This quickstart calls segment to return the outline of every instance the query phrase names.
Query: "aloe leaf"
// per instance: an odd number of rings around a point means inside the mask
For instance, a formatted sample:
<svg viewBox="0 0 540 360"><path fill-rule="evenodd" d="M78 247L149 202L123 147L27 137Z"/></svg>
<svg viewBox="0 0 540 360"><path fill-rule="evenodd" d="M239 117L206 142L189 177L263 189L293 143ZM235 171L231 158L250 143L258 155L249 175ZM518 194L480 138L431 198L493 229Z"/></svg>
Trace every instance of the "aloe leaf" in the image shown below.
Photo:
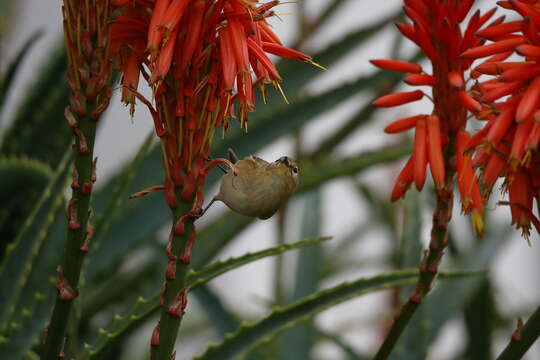
<svg viewBox="0 0 540 360"><path fill-rule="evenodd" d="M326 331L321 330L320 328L315 328L318 337L322 340L327 340L333 343L341 349L347 356L346 360L367 360L371 358L366 355L360 354L350 345L346 342L338 335L330 333Z"/></svg>
<svg viewBox="0 0 540 360"><path fill-rule="evenodd" d="M116 254L120 254L130 248L125 246L125 241L119 241L107 242L107 246L101 248L100 245L103 240L104 235L125 208L129 208L129 203L137 200L128 200L126 194L139 169L143 175L146 170L140 167L143 160L148 154L154 135L150 133L139 149L133 160L128 163L120 174L110 183L103 189L96 194L93 206L96 213L95 228L96 229L91 246L91 250L89 258L85 260L87 265L85 271L91 280L95 277L95 263L105 262ZM119 233L115 235L117 238L130 239L129 231L130 227L126 227L124 233Z"/></svg>
<svg viewBox="0 0 540 360"><path fill-rule="evenodd" d="M126 314L121 316L117 315L107 330L100 328L98 337L93 345L85 344L84 350L83 359L103 359L109 346L122 339L129 334L146 320L159 309L159 297L155 297L150 300L139 297L134 307ZM253 253L249 253L242 256L214 263L197 271L189 271L187 282L189 287L193 290L222 274L265 257L277 255L281 253L306 246L313 245L331 239L328 237L323 237L319 238L309 239L290 244L285 244Z"/></svg>
<svg viewBox="0 0 540 360"><path fill-rule="evenodd" d="M143 296L152 295L159 291L166 259L155 251L149 251L149 249L145 249L143 259L136 268L125 271L120 271L114 272L105 280L85 285L85 295L81 303L81 324L87 324L97 314L102 311L108 311L109 306L131 306L139 296Z"/></svg>
<svg viewBox="0 0 540 360"><path fill-rule="evenodd" d="M468 359L483 360L489 360L493 359L493 343L492 339L493 333L496 327L496 323L499 317L496 306L493 287L489 279L485 279L468 302L464 310L464 317L467 335L467 342L465 350L464 357Z"/></svg>
<svg viewBox="0 0 540 360"><path fill-rule="evenodd" d="M28 214L32 210L33 203L24 200L30 198L38 199L49 180L53 172L48 165L34 159L30 159L26 157L10 156L0 156L0 191L0 202L2 206L0 209L0 238L4 240L0 245L0 259L3 258L5 247L13 240Z"/></svg>
<svg viewBox="0 0 540 360"><path fill-rule="evenodd" d="M293 326L297 323L320 312L350 299L364 294L414 283L418 276L417 270L406 270L385 274L369 278L364 278L351 282L346 282L332 288L315 293L291 305L276 309L268 316L252 324L242 324L234 333L228 334L220 344L210 345L202 355L196 357L197 360L209 360L216 359L223 360L232 359L243 354L259 342L270 337L283 328ZM477 275L478 273L441 273L442 277L451 276L468 276Z"/></svg>
<svg viewBox="0 0 540 360"><path fill-rule="evenodd" d="M431 324L428 342L433 342L439 331L445 323L459 312L482 284L482 279L467 278L460 281L452 281L440 284L428 298L428 300L432 305L428 316L431 320ZM456 259L452 262L452 266L457 266L461 269L482 268L487 268L490 262L508 238L512 230L508 227L497 227L493 225L491 230L488 229L482 240L476 244L473 248Z"/></svg>
<svg viewBox="0 0 540 360"><path fill-rule="evenodd" d="M69 145L73 138L64 118L64 110L68 103L68 87L65 74L67 65L67 60L64 45L62 40L47 58L48 60L40 70L35 72L40 75L27 89L24 97L16 112L14 120L9 129L5 132L0 149L0 153L5 154L23 155L40 160L52 166L59 163L65 150Z"/></svg>
<svg viewBox="0 0 540 360"><path fill-rule="evenodd" d="M82 311L83 321L87 321L97 312L118 301L125 295L129 298L132 292L136 291L135 300L140 294L141 278L145 282L152 282L151 278L157 279L161 278L165 259L159 250L159 254L145 256L145 263L140 265L137 270L127 273L118 274L112 277L108 276L108 280L104 283L95 278L96 272L89 272L92 276L92 283L87 288L92 290L86 295ZM228 211L225 215L221 216L207 224L198 234L192 261L194 268L201 268L208 263L231 242L234 237L253 222L252 218L239 215ZM156 238L148 238L146 242L152 244L157 244ZM103 264L96 258L95 265ZM134 301L129 300L122 303L133 303ZM127 246L123 252L130 251ZM99 266L92 269L101 269ZM157 274L155 268L159 268Z"/></svg>
<svg viewBox="0 0 540 360"><path fill-rule="evenodd" d="M13 15L13 11L17 3L10 0L0 0L0 34L5 37L9 36L10 32L9 31L15 18Z"/></svg>
<svg viewBox="0 0 540 360"><path fill-rule="evenodd" d="M387 146L376 150L362 152L349 157L338 159L323 159L320 161L309 162L306 164L302 165L302 170L298 192L308 191L336 178L354 175L366 169L379 164L382 164L397 160L410 152L410 146L405 144Z"/></svg>
<svg viewBox="0 0 540 360"><path fill-rule="evenodd" d="M64 206L60 206L56 213L54 222L45 239L37 257L34 262L30 273L20 295L10 322L11 328L9 334L9 341L0 344L0 358L10 358L17 359L22 357L32 345L38 342L39 337L43 334L43 330L52 310L57 293L54 287L55 277L55 269L61 258L66 238L66 222L64 212Z"/></svg>
<svg viewBox="0 0 540 360"><path fill-rule="evenodd" d="M95 271L106 267L100 267L103 263L96 259L94 271L86 273L92 275L92 282L87 287L90 291L85 298L82 311L83 321L87 321L100 310L127 297L128 301L121 301L125 304L135 302L131 298L131 294L135 292L134 300L141 295L141 285L145 286L145 283L151 283L153 278L157 284L161 276L165 258L159 250L159 254L145 255L145 263L140 265L135 272L117 274L112 277L108 276L107 281L103 282L95 277ZM212 260L239 232L252 223L253 219L230 212L220 217L207 224L198 234L192 261L194 268L201 268ZM157 244L156 238L148 238L145 242L151 244ZM131 249L126 247L124 253Z"/></svg>
<svg viewBox="0 0 540 360"><path fill-rule="evenodd" d="M407 268L419 266L422 252L422 216L421 211L422 207L421 194L416 192L410 192L405 199L403 206L403 231L396 260L400 268ZM390 359L398 359L402 360L419 358L426 358L428 344L426 341L429 319L428 319L427 305L419 308L416 313L410 321L406 331L400 340L400 346L395 348L394 352L390 355ZM400 292L400 302L405 303L413 290L413 286L402 288Z"/></svg>
<svg viewBox="0 0 540 360"><path fill-rule="evenodd" d="M207 224L198 234L197 240L195 246L195 250L193 253L193 262L194 268L198 269L208 264L214 258L243 230L253 223L253 218L243 216L229 211Z"/></svg>
<svg viewBox="0 0 540 360"><path fill-rule="evenodd" d="M319 287L319 283L323 276L321 264L323 263L323 257L324 253L321 245L313 246L304 248L299 251L296 265L294 285L293 291L290 297L290 301L297 301L317 291ZM315 330L311 319L287 331L282 336L279 359L306 359L310 358L311 350L315 343ZM320 235L322 216L321 212L322 206L322 196L320 191L316 190L308 193L302 198L303 202L301 229L301 238L308 238Z"/></svg>
<svg viewBox="0 0 540 360"><path fill-rule="evenodd" d="M248 253L240 257L233 258L223 261L219 261L196 271L188 273L188 280L196 278L198 279L190 281L191 286L197 286L208 281L222 274L238 267L266 257L280 254L290 250L302 248L308 246L317 244L331 239L331 237L318 237L300 241L293 243L285 243L278 246L253 253Z"/></svg>
<svg viewBox="0 0 540 360"><path fill-rule="evenodd" d="M0 192L1 196L6 196L5 193L12 191L16 184L21 186L40 185L46 185L53 172L48 165L40 161L23 156L24 157L10 156L8 157L0 156L0 176L3 180L0 184ZM2 204L4 204L5 199L2 197Z"/></svg>
<svg viewBox="0 0 540 360"><path fill-rule="evenodd" d="M132 181L140 163L149 150L153 139L154 139L154 133L152 132L147 135L146 139L140 147L134 158L128 165L120 178L115 178L116 183L109 198L109 201L106 208L96 217L95 224L95 231L91 247L94 252L98 249L102 239L102 235L109 227L114 217L125 204L128 199L122 196L130 183Z"/></svg>
<svg viewBox="0 0 540 360"><path fill-rule="evenodd" d="M421 321L428 318L430 323L422 324L424 337L421 341L416 341L416 348L414 344L414 334L418 329L407 327L402 337L398 342L395 353L391 359L409 359L417 354L425 353L426 347L434 342L444 324L455 316L464 308L471 298L483 283L484 278L475 278L471 277L458 280L450 280L443 283L438 283L430 296L425 299L422 305L426 312L419 317L416 313L410 321ZM485 234L484 239L476 244L471 250L452 261L452 266L456 266L461 269L486 268L508 236L510 229L506 228L496 228ZM409 347L405 347L402 341L410 337ZM400 350L407 349L407 352ZM408 335L411 330L412 334Z"/></svg>
<svg viewBox="0 0 540 360"><path fill-rule="evenodd" d="M397 263L400 268L408 268L418 266L419 264L422 252L422 200L421 202L422 194L415 192L410 192L403 202L403 230L397 256ZM405 301L408 294L408 292L403 292L402 301Z"/></svg>
<svg viewBox="0 0 540 360"><path fill-rule="evenodd" d="M21 47L14 57L14 58L8 66L6 72L2 76L0 80L0 109L1 111L8 93L12 85L15 76L17 72L29 51L37 40L43 35L43 31L39 30L31 35L25 42Z"/></svg>
<svg viewBox="0 0 540 360"><path fill-rule="evenodd" d="M38 360L40 359L39 355L32 351L29 351L25 353L21 359L22 360Z"/></svg>
<svg viewBox="0 0 540 360"><path fill-rule="evenodd" d="M5 334L9 326L9 319L13 314L14 308L18 301L21 292L41 248L52 223L57 210L63 203L64 198L63 191L66 184L71 155L71 151L67 151L41 197L21 228L15 240L8 246L5 259L0 268L0 286L3 290L0 294L0 331Z"/></svg>
<svg viewBox="0 0 540 360"><path fill-rule="evenodd" d="M382 196L373 189L364 184L358 182L356 187L362 197L368 204L371 210L370 212L374 220L384 225L392 234L395 239L396 208L391 202L387 193ZM411 266L403 266L400 268L409 267L413 267Z"/></svg>
<svg viewBox="0 0 540 360"><path fill-rule="evenodd" d="M319 26L321 25L328 20L338 11L341 6L345 4L348 0L333 0L327 5L321 13L322 14L318 15L316 19L313 23L318 25Z"/></svg>
<svg viewBox="0 0 540 360"><path fill-rule="evenodd" d="M68 102L68 91L65 79L65 71L67 64L63 41L54 49L44 65L37 73L36 79L27 88L24 96L15 113L15 117L9 127L3 134L0 143L0 154L7 156L27 157L41 161L49 166L56 167L62 157L72 138L69 128L65 122L63 112ZM4 221L0 218L1 238L13 239L20 226L22 226L21 220L26 219L44 188L38 185L30 187L19 187L8 193L17 203L14 208L3 207L3 211L9 213L9 219Z"/></svg>
<svg viewBox="0 0 540 360"><path fill-rule="evenodd" d="M206 317L210 320L212 327L216 330L218 335L222 336L229 332L234 330L238 325L239 321L233 313L228 309L215 292L206 285L199 285L191 294L196 298L198 303L203 309Z"/></svg>
<svg viewBox="0 0 540 360"><path fill-rule="evenodd" d="M329 68L353 50L372 38L375 34L394 22L399 19L402 13L401 10L371 25L357 29L348 33L342 38L332 43L320 51L310 54L317 63ZM295 93L307 83L306 79L312 79L321 72L320 70L312 66L310 67L298 62L283 60L278 68L284 80L284 87L286 93Z"/></svg>

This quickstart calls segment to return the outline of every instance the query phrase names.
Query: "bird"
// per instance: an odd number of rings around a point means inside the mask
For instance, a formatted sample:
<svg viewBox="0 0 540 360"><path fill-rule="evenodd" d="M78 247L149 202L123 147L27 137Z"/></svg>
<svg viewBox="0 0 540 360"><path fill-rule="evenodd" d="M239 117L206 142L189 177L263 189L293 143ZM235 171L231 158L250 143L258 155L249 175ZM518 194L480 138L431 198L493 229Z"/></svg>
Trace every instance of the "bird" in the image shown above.
<svg viewBox="0 0 540 360"><path fill-rule="evenodd" d="M234 171L229 171L222 177L218 193L203 211L203 215L216 200L224 203L233 211L239 214L264 220L272 217L294 192L298 185L299 169L295 160L286 156L281 157L273 162L268 162L263 159L252 155L239 160L234 151L229 148L228 153L230 161L234 163Z"/></svg>

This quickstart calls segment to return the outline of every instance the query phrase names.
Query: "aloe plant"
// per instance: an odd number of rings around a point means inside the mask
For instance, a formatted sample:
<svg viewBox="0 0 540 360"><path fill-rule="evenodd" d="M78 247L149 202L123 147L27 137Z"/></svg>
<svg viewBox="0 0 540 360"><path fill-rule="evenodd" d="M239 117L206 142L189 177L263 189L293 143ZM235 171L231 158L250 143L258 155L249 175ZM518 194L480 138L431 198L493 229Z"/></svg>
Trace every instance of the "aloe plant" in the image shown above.
<svg viewBox="0 0 540 360"><path fill-rule="evenodd" d="M49 30L43 29L15 42L19 46L0 73L0 112L14 116L1 121L0 145L0 359L132 359L135 352L140 359L327 359L434 359L433 350L447 324L462 317L464 348L448 350L447 359L535 359L532 348L540 335L539 313L534 304L526 304L518 315L504 308L496 268L512 235L508 225L491 216L492 203L481 203L500 175L511 197L500 204L510 209L516 225L534 234L533 192L526 200L519 190L533 188L534 165L538 161L533 141L540 130L533 121L523 155L507 147L525 132L523 122L508 123L507 133L489 133L501 114L535 89L537 9L528 1L501 2L523 20L487 22L490 14L465 16L474 1L404 1L404 11L397 7L349 29L312 52L317 39L359 3L352 0L306 1L290 5L298 16L283 16L283 22L295 22L298 31L285 45L277 42L281 24L264 25L265 19L282 15L278 1L248 2L237 0L64 1L64 35L35 70L23 61ZM252 154L261 156L287 141L294 150L285 155L296 158L300 172L298 187L270 222L234 213L224 206L214 205L200 218L200 210L213 196L224 172L207 167L219 162L235 167L224 159L231 148L241 159ZM129 119L131 111L147 106L155 129L123 161L114 156L114 143L104 154L116 163L112 172L103 175L92 157L92 146L105 138L98 124ZM407 110L396 123L376 105L391 106L427 95L425 90L386 95L399 88L404 77L408 84L434 85L434 113L410 117ZM340 71L345 59L366 50L379 68L321 86L310 86ZM509 85L503 81L483 82L485 76L520 76L509 104L489 103L484 92ZM374 51L371 46L388 34L394 24L421 48L417 53L404 46L403 36L396 37L390 49ZM492 59L477 67L472 59L501 48L528 56L528 63ZM35 74L14 109L5 109L20 71ZM106 110L111 92L117 90L128 106L124 119L112 119ZM470 214L478 234L463 226L452 204L455 180L462 200L462 210ZM375 137L368 147L356 139L380 133L383 123L390 134L415 128L415 136ZM248 70L260 78L256 85L274 85L251 99ZM433 32L428 44L421 31L453 22L452 32ZM446 21L431 24L430 10L446 14ZM373 333L377 342L367 346L357 333ZM1 24L6 33L17 21L17 12L10 12L10 21ZM445 110L460 124L445 129ZM459 36L454 32L462 19L471 29ZM181 46L168 63L166 47ZM247 62L240 51L242 35L246 37ZM153 91L137 90L139 76ZM430 244L429 227L428 214L435 214ZM438 115L440 134L433 130L434 115ZM531 71L505 73L522 65ZM529 252L525 244L512 240L512 245ZM500 160L521 155L521 163ZM507 338L504 350L499 350L501 335ZM424 191L404 190L413 183ZM116 141L132 143L123 133ZM377 308L364 305L376 297ZM349 106L346 117L334 115ZM266 58L269 52L285 59ZM405 163L399 176L395 166ZM252 295L259 286L268 290ZM392 195L389 186L398 177ZM449 45L462 40L459 49ZM95 166L99 175L93 186ZM470 67L472 80L465 81ZM4 0L0 8L11 9Z"/></svg>

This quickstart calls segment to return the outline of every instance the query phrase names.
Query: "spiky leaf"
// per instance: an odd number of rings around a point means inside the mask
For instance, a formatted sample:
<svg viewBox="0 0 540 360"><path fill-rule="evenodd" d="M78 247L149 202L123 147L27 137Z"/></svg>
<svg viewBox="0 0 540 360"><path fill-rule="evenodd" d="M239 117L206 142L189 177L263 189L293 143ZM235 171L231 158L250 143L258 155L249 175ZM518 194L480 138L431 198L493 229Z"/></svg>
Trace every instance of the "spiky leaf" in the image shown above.
<svg viewBox="0 0 540 360"><path fill-rule="evenodd" d="M0 294L0 331L4 334L9 333L10 320L19 297L41 248L52 223L57 210L63 203L64 198L63 191L66 184L71 155L71 151L67 151L39 200L35 205L31 214L27 217L16 238L7 248L6 257L0 268L0 286L3 290Z"/></svg>
<svg viewBox="0 0 540 360"><path fill-rule="evenodd" d="M283 328L292 326L308 317L312 316L333 306L358 296L376 291L414 283L418 277L417 270L405 270L386 274L384 274L369 278L364 278L351 282L346 282L332 288L321 291L307 297L302 300L291 305L273 310L270 315L252 324L242 324L234 333L228 334L220 344L209 346L203 354L194 359L201 360L223 360L232 359L244 353L259 342L271 336ZM446 275L460 276L470 276L478 273L441 273L443 279Z"/></svg>
<svg viewBox="0 0 540 360"><path fill-rule="evenodd" d="M83 359L102 359L108 347L115 342L123 338L155 312L159 309L159 298L156 297L149 300L143 298L139 298L135 306L125 315L117 315L107 330L100 329L99 335L94 345L86 344ZM196 271L191 271L188 275L187 284L191 289L195 289L222 274L265 257L272 256L288 251L319 243L331 239L328 237L323 237L319 238L309 239L290 244L285 244L253 253L249 253L237 258L232 258L224 261L220 261Z"/></svg>

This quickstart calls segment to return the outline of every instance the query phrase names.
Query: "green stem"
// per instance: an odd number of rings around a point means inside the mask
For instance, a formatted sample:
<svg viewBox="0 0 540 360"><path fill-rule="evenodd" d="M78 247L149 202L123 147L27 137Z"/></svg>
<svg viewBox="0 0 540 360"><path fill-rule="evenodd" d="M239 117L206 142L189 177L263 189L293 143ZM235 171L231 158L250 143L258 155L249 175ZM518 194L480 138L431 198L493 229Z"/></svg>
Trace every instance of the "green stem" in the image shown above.
<svg viewBox="0 0 540 360"><path fill-rule="evenodd" d="M108 56L110 15L109 0L96 0L81 2L70 0L64 0L62 10L64 21L64 36L68 59L68 82L70 89L70 106L66 108L65 115L71 130L76 135L73 150L75 156L71 198L67 211L68 219L67 240L63 262L57 269L58 276L56 286L58 294L52 316L46 333L43 360L57 359L62 356L64 337L74 302L79 292L78 285L84 256L88 251L88 244L93 232L87 228L90 212L90 199L95 178L95 163L93 159L93 152L97 121L108 105L111 95L109 84L112 72Z"/></svg>
<svg viewBox="0 0 540 360"><path fill-rule="evenodd" d="M407 301L401 309L385 338L383 343L376 354L373 360L382 360L387 359L397 342L404 329L431 289L438 273L440 263L446 247L448 243L448 225L451 219L453 203L453 183L455 171L446 166L446 187L437 193L437 203L434 211L430 242L429 247L425 252L419 268L420 276L414 291Z"/></svg>
<svg viewBox="0 0 540 360"><path fill-rule="evenodd" d="M189 262L181 260L193 230L193 218L187 218L184 224L184 230L182 234L175 233L174 228L179 219L190 211L192 207L192 202L181 201L179 205L172 210L173 230L173 234L171 246L171 256L177 259L174 274L174 279L166 274L166 282L164 292L162 296L163 305L161 307L161 314L159 322L159 342L152 344L151 355L151 360L169 360L173 352L179 328L183 317L186 298L187 294L185 288L186 282L186 278L189 268ZM170 270L170 262L168 266L168 270Z"/></svg>
<svg viewBox="0 0 540 360"><path fill-rule="evenodd" d="M93 168L93 150L97 121L86 116L76 119L80 130L85 136L88 145L89 153L83 153L76 150L74 163L79 178L78 187L72 190L72 201L76 209L76 220L80 226L76 228L68 227L68 234L63 263L59 269L59 278L64 277L64 285L74 292L73 296L63 296L59 292L46 335L45 350L43 360L57 360L61 351L67 324L73 304L78 292L78 286L83 259L86 252L84 245L87 234L87 225L89 213L90 193L83 192L84 184L92 182ZM80 139L76 136L76 148L80 150Z"/></svg>
<svg viewBox="0 0 540 360"><path fill-rule="evenodd" d="M522 328L515 331L510 342L496 360L508 360L521 359L522 357L540 336L540 305L533 314L529 318Z"/></svg>

